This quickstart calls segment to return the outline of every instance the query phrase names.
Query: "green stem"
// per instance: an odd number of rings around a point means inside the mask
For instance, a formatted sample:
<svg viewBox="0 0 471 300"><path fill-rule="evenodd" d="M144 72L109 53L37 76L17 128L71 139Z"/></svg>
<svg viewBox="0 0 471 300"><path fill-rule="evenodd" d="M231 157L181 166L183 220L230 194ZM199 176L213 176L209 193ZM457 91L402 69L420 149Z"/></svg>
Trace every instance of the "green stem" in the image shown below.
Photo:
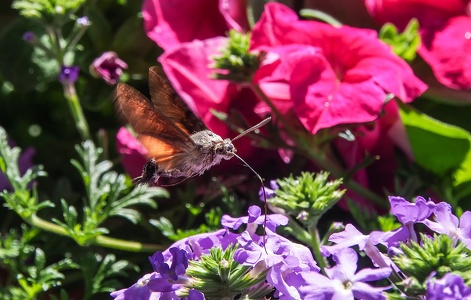
<svg viewBox="0 0 471 300"><path fill-rule="evenodd" d="M137 242L131 241L127 241L109 237L103 236L97 236L97 237L89 241L91 244L103 247L114 249L127 251L134 252L147 252L152 253L164 249L164 246L155 244L145 244ZM47 221L41 218L34 214L27 221L31 225L39 228L46 231L54 233L60 235L71 237L66 229L56 224Z"/></svg>
<svg viewBox="0 0 471 300"><path fill-rule="evenodd" d="M303 227L299 225L297 221L290 216L289 216L289 233L301 242L310 245L311 250L318 265L321 269L321 272L325 275L324 270L327 264L323 256L320 251L321 244L319 235L317 230L314 225L310 227L315 229L306 231Z"/></svg>
<svg viewBox="0 0 471 300"><path fill-rule="evenodd" d="M91 139L91 138L87 121L85 117L76 92L74 84L69 82L64 82L63 85L64 91L64 95L66 99L75 124L78 131L81 136L82 140L87 140Z"/></svg>
<svg viewBox="0 0 471 300"><path fill-rule="evenodd" d="M298 133L284 117L278 109L266 95L260 87L260 86L249 81L248 85L252 90L263 102L269 106L271 110L275 115L276 118L281 122L284 127L292 137L293 138L297 137Z"/></svg>
<svg viewBox="0 0 471 300"><path fill-rule="evenodd" d="M300 15L305 18L315 19L320 20L331 25L335 27L339 27L343 25L342 23L330 15L318 10L308 9L301 9L300 11Z"/></svg>
<svg viewBox="0 0 471 300"><path fill-rule="evenodd" d="M321 274L322 272L325 276L325 269L327 265L324 257L321 253L320 249L322 245L321 245L319 233L316 227L312 226L308 228L308 231L311 237L310 245L316 261L318 265L321 269Z"/></svg>

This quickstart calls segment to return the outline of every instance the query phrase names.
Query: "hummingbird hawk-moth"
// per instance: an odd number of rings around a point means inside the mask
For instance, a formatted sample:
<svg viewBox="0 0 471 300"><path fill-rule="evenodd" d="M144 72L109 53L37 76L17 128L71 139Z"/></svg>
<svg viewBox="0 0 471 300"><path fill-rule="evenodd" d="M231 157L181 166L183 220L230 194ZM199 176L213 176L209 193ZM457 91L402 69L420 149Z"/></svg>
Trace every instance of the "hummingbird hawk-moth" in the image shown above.
<svg viewBox="0 0 471 300"><path fill-rule="evenodd" d="M208 129L195 115L176 93L165 76L161 67L154 66L149 69L149 88L152 101L132 87L124 83L119 83L116 89L115 106L118 113L125 122L129 123L137 134L137 138L148 151L147 155L150 160L144 165L142 175L134 180L138 183L156 183L160 177L168 177L172 178L181 177L186 178L200 175L213 166L219 164L223 159L227 160L236 156L253 171L236 153L236 149L232 142L244 135L262 126L270 121L270 117L240 134L233 139L223 138ZM254 171L257 176L261 180L260 176Z"/></svg>

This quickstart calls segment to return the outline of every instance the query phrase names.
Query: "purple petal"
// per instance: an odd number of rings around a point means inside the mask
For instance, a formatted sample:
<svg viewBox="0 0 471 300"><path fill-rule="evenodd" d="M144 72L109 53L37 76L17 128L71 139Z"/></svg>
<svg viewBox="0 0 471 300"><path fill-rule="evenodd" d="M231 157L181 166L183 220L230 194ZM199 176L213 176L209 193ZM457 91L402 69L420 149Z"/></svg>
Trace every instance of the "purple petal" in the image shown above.
<svg viewBox="0 0 471 300"><path fill-rule="evenodd" d="M383 291L390 288L389 286L387 287L373 287L365 283L361 282L355 282L352 287L353 293L353 295L358 299L373 300L381 300L386 299L383 293Z"/></svg>
<svg viewBox="0 0 471 300"><path fill-rule="evenodd" d="M354 275L354 281L357 282L366 282L378 280L386 278L390 275L392 271L390 267L386 267L384 268L374 269L370 268L366 268L361 270Z"/></svg>
<svg viewBox="0 0 471 300"><path fill-rule="evenodd" d="M357 266L358 256L354 249L347 248L340 250L333 255L333 260L338 264L331 268L326 268L325 271L328 276L332 279L337 279L343 282L350 280L355 277L354 276Z"/></svg>
<svg viewBox="0 0 471 300"><path fill-rule="evenodd" d="M463 237L467 239L471 239L471 211L467 211L463 213L460 219L460 226L461 232Z"/></svg>
<svg viewBox="0 0 471 300"><path fill-rule="evenodd" d="M188 300L205 300L204 294L194 289L190 289L188 295Z"/></svg>

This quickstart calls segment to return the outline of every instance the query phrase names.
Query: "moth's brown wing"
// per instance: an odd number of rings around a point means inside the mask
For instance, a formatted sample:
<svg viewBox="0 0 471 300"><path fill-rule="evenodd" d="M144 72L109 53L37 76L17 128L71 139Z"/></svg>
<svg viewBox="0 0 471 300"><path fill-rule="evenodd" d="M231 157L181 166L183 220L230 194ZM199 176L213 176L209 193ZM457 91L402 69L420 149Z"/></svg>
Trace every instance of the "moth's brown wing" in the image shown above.
<svg viewBox="0 0 471 300"><path fill-rule="evenodd" d="M152 101L157 108L159 110L176 124L181 129L188 134L192 134L207 129L205 125L199 120L174 90L160 66L154 66L149 69L149 87Z"/></svg>
<svg viewBox="0 0 471 300"><path fill-rule="evenodd" d="M139 140L148 151L148 158L154 158L160 166L165 169L170 168L174 159L179 156L189 153L195 146L188 133L182 130L169 118L160 111L143 95L138 91L125 83L119 83L116 90L115 106L118 113L123 120L131 125L137 134Z"/></svg>

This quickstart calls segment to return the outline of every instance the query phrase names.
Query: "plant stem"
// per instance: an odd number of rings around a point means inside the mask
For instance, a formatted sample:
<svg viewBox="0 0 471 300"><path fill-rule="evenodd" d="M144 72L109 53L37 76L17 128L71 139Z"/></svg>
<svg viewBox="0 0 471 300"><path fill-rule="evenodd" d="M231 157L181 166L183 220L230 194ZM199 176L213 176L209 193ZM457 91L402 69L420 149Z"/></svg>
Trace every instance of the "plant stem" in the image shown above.
<svg viewBox="0 0 471 300"><path fill-rule="evenodd" d="M324 257L321 253L320 249L321 245L319 233L316 227L311 225L308 229L308 231L311 237L310 243L313 253L318 265L321 269L321 273L325 274L326 262Z"/></svg>
<svg viewBox="0 0 471 300"><path fill-rule="evenodd" d="M127 251L134 252L147 252L152 253L156 251L164 249L165 247L161 245L153 244L145 244L137 242L131 241L127 241L109 237L105 236L98 236L95 238L90 240L89 243L95 245L108 248ZM66 229L56 224L47 221L33 214L30 219L26 221L31 225L46 231L54 233L60 235L71 237Z"/></svg>
<svg viewBox="0 0 471 300"><path fill-rule="evenodd" d="M64 91L64 95L66 99L75 124L78 131L81 136L82 140L87 140L91 139L91 138L87 121L85 117L76 92L74 84L70 82L64 82L63 85Z"/></svg>

